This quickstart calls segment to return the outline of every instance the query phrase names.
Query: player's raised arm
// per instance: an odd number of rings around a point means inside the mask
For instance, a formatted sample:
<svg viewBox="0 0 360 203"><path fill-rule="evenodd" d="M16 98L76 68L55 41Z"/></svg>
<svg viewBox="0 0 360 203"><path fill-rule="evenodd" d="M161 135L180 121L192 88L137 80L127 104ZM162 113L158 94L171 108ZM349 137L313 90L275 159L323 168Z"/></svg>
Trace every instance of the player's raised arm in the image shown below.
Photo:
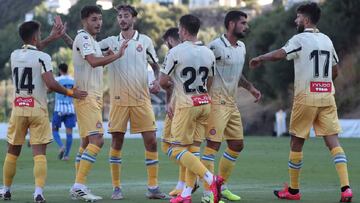
<svg viewBox="0 0 360 203"><path fill-rule="evenodd" d="M85 56L85 60L94 68L99 66L103 66L108 64L123 56L124 54L125 49L127 48L127 44L129 40L125 40L120 47L120 51L114 54L112 54L102 57L96 57L95 55L91 54Z"/></svg>
<svg viewBox="0 0 360 203"><path fill-rule="evenodd" d="M66 30L66 28L62 22L60 16L57 15L54 19L54 23L51 31L48 37L44 39L37 43L36 47L40 50L44 49L47 45L56 40L60 38L65 34Z"/></svg>
<svg viewBox="0 0 360 203"><path fill-rule="evenodd" d="M251 59L249 63L250 68L254 68L252 69L259 67L263 62L268 61L275 61L280 60L286 58L287 54L284 49L277 49L277 50L261 55Z"/></svg>

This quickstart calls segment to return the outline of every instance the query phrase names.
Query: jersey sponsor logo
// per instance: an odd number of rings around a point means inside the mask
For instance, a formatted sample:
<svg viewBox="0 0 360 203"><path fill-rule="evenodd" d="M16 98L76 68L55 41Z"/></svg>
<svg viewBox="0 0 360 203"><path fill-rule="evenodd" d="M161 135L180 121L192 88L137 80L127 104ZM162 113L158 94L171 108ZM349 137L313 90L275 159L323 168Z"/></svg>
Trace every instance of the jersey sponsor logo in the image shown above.
<svg viewBox="0 0 360 203"><path fill-rule="evenodd" d="M138 44L138 46L136 48L137 51L140 52L144 49L143 48L141 44Z"/></svg>
<svg viewBox="0 0 360 203"><path fill-rule="evenodd" d="M192 96L191 98L193 102L193 106L198 106L208 104L212 101L211 100L208 94L204 94L200 95Z"/></svg>
<svg viewBox="0 0 360 203"><path fill-rule="evenodd" d="M34 98L32 97L16 97L14 101L15 106L18 107L34 107Z"/></svg>
<svg viewBox="0 0 360 203"><path fill-rule="evenodd" d="M99 120L96 124L96 128L100 129L101 127L102 129L102 124Z"/></svg>
<svg viewBox="0 0 360 203"><path fill-rule="evenodd" d="M332 88L332 83L330 82L310 82L310 92L323 93L331 92Z"/></svg>

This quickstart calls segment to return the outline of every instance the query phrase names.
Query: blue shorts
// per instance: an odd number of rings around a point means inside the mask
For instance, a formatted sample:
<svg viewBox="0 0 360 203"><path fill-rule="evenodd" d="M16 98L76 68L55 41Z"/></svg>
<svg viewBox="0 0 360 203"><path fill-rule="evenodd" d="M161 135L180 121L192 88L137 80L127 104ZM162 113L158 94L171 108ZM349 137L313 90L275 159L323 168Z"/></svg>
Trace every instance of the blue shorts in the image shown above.
<svg viewBox="0 0 360 203"><path fill-rule="evenodd" d="M61 114L61 112L55 112L53 113L52 126L54 128L61 128L61 123L64 122L65 127L68 128L74 128L76 125L76 115L74 114Z"/></svg>

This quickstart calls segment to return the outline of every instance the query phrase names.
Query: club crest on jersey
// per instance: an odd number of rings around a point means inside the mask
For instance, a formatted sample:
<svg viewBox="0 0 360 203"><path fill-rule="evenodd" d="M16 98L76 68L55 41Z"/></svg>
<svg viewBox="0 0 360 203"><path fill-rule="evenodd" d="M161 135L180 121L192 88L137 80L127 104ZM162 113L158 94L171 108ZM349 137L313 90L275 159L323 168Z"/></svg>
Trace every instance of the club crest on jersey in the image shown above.
<svg viewBox="0 0 360 203"><path fill-rule="evenodd" d="M83 38L87 40L88 39L90 38L88 36L84 35Z"/></svg>
<svg viewBox="0 0 360 203"><path fill-rule="evenodd" d="M136 48L137 51L140 52L144 49L143 48L141 44L139 44Z"/></svg>
<svg viewBox="0 0 360 203"><path fill-rule="evenodd" d="M102 124L99 120L96 124L96 128L99 128L97 129L102 128Z"/></svg>
<svg viewBox="0 0 360 203"><path fill-rule="evenodd" d="M216 134L216 130L215 129L211 129L209 132L210 135L215 135Z"/></svg>

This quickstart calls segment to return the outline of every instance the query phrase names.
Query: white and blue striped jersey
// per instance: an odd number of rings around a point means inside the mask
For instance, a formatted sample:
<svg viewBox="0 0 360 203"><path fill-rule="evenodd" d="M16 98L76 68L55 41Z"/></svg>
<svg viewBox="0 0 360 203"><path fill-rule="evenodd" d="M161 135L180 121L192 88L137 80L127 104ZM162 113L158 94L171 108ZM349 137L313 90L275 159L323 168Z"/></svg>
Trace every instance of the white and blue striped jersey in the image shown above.
<svg viewBox="0 0 360 203"><path fill-rule="evenodd" d="M75 114L73 102L73 98L62 94L56 93L55 98L55 106L54 110L55 112L59 112L63 114ZM67 75L62 75L60 76L55 78L58 83L68 89L72 89L74 86L74 80L71 76Z"/></svg>

